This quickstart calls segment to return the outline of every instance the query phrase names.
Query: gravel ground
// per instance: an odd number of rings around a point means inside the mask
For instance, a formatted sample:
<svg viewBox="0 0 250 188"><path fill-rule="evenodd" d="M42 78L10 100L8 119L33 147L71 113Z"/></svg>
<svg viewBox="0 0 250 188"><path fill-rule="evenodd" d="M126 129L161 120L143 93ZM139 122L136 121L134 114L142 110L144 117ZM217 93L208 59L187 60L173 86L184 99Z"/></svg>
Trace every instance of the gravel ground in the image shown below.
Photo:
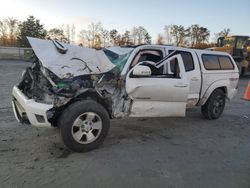
<svg viewBox="0 0 250 188"><path fill-rule="evenodd" d="M231 102L227 104L223 115L220 119L213 121L205 120L201 115L199 108L189 110L186 118L137 118L122 120L112 120L110 132L105 142L99 149L86 153L72 153L63 146L57 129L39 129L29 126L19 125L15 119L10 105L11 97L11 87L19 80L22 70L30 64L26 62L8 61L1 60L0 65L0 81L1 87L0 114L0 187L108 187L163 187L176 188L180 187L191 188L209 187L214 188L250 188L250 102L241 99L249 79L250 75L240 80L239 86L240 90L236 98Z"/></svg>

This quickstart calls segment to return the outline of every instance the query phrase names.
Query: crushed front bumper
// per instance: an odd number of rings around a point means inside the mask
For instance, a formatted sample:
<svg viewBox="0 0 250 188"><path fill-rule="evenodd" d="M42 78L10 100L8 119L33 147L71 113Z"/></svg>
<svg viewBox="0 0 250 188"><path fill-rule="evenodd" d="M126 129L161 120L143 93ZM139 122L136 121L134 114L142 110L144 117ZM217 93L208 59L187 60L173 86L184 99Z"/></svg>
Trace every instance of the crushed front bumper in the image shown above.
<svg viewBox="0 0 250 188"><path fill-rule="evenodd" d="M31 125L38 127L51 127L51 125L47 118L47 114L46 116L47 111L53 107L53 105L40 103L37 102L33 99L28 99L17 86L14 86L12 92L13 97L12 104L13 109L16 119L20 122L26 121L28 120Z"/></svg>

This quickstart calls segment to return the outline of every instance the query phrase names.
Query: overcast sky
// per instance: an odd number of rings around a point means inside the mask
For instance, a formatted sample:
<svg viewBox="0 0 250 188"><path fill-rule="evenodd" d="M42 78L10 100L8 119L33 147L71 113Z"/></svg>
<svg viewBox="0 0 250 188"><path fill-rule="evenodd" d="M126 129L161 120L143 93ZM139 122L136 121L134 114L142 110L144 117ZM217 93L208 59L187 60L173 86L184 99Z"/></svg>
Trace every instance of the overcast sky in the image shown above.
<svg viewBox="0 0 250 188"><path fill-rule="evenodd" d="M121 32L129 30L134 26L144 26L149 32L151 36L155 39L158 33L163 32L164 25L176 24L178 25L189 26L193 24L198 24L208 28L211 32L211 38L213 38L215 33L220 31L224 28L231 28L233 34L246 35L250 35L250 0L150 0L126 0L122 1L116 0L0 0L0 19L11 17L21 20L25 20L29 15L33 15L38 19L40 19L42 24L48 29L59 26L63 24L74 24L78 31L87 28L88 23L100 21L105 29L111 29L116 28Z"/></svg>

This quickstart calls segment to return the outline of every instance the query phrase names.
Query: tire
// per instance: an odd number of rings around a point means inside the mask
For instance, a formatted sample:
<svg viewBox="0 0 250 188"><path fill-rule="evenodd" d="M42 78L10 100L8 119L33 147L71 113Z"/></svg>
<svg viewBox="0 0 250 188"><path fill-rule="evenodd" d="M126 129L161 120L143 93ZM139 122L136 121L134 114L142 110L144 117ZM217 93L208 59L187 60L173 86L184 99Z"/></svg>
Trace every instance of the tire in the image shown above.
<svg viewBox="0 0 250 188"><path fill-rule="evenodd" d="M225 103L225 93L220 89L216 89L210 96L208 100L206 102L201 108L202 113L205 118L209 120L214 120L219 118L223 112L224 111Z"/></svg>
<svg viewBox="0 0 250 188"><path fill-rule="evenodd" d="M84 101L79 101L72 104L65 109L59 119L58 123L60 130L62 139L65 145L71 150L77 152L86 152L95 149L101 145L106 137L108 133L110 125L110 121L109 116L106 110L103 106L96 102L92 100L82 100Z"/></svg>

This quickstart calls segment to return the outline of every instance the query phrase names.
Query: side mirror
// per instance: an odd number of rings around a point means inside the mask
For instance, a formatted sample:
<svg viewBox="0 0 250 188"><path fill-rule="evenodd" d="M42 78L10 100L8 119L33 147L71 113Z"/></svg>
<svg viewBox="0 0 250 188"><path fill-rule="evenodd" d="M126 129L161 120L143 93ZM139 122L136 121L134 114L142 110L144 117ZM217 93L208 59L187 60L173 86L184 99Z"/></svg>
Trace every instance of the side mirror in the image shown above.
<svg viewBox="0 0 250 188"><path fill-rule="evenodd" d="M148 66L142 65L136 65L133 70L132 74L134 75L132 76L141 77L147 77L151 76L152 72L151 74L151 70Z"/></svg>

